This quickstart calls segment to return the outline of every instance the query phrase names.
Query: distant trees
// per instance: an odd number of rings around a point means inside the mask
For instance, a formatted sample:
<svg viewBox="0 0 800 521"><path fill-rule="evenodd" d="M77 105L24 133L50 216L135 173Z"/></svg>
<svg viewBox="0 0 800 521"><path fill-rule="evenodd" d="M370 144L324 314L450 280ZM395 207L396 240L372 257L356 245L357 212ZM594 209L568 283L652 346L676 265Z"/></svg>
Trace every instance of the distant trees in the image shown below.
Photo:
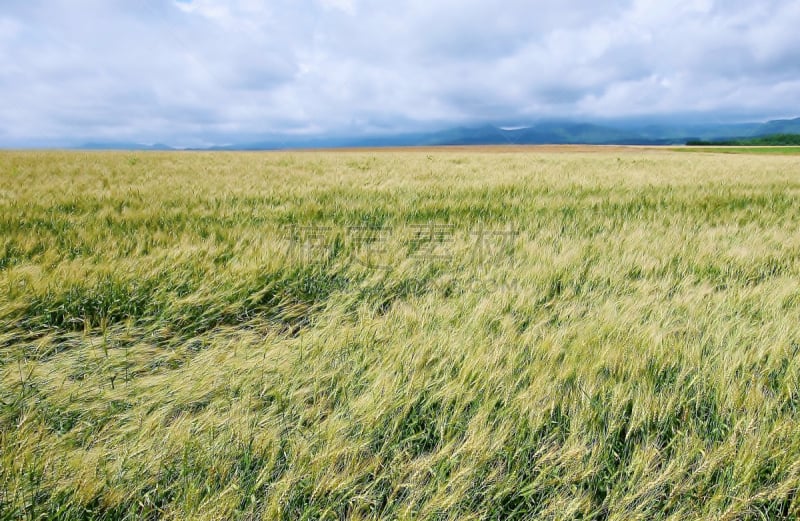
<svg viewBox="0 0 800 521"><path fill-rule="evenodd" d="M800 146L800 134L775 134L771 135L751 138L739 138L727 140L710 141L695 139L686 141L686 145L691 146Z"/></svg>

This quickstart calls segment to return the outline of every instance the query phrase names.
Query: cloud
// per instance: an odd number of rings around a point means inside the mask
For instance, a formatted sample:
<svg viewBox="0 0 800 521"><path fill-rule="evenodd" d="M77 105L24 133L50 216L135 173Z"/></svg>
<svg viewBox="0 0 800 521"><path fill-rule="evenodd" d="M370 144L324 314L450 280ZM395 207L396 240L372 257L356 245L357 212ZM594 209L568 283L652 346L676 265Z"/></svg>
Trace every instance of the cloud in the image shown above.
<svg viewBox="0 0 800 521"><path fill-rule="evenodd" d="M6 0L0 19L0 97L1 145L106 139L164 141L179 144L225 142L279 132L347 133L404 130L489 121L500 123L557 117L590 118L680 114L712 115L719 118L790 116L800 102L800 44L796 27L800 26L800 4L789 0L637 0L537 2L513 0L497 5L477 0L410 0L390 4L373 0L178 0L145 0L136 4L120 0Z"/></svg>
<svg viewBox="0 0 800 521"><path fill-rule="evenodd" d="M333 9L338 10L350 15L355 15L355 5L353 0L320 0L320 4L323 8L328 9Z"/></svg>

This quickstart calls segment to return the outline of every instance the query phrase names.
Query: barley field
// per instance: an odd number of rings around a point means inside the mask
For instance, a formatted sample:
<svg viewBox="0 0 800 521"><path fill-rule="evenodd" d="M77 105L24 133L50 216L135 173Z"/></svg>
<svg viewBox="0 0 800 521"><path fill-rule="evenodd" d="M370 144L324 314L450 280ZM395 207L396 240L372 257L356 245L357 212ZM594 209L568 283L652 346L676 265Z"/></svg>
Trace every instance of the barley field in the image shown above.
<svg viewBox="0 0 800 521"><path fill-rule="evenodd" d="M570 147L230 153L0 152L0 519L354 519L446 520L511 519L794 519L800 514L800 157L789 155L686 153L664 150Z"/></svg>

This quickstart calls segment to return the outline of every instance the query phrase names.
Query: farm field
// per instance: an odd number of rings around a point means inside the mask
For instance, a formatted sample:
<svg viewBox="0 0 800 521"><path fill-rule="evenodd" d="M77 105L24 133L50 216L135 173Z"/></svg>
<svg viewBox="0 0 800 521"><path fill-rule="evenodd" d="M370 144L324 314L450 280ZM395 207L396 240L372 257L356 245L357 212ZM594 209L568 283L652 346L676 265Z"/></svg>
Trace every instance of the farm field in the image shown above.
<svg viewBox="0 0 800 521"><path fill-rule="evenodd" d="M671 149L676 151L689 152L711 153L734 154L752 154L775 155L800 155L800 147L792 146L727 146L723 147L717 146L710 146L708 147L684 147Z"/></svg>
<svg viewBox="0 0 800 521"><path fill-rule="evenodd" d="M641 148L488 148L238 153L0 152L0 519L773 519L800 517L800 161L791 155L689 153Z"/></svg>

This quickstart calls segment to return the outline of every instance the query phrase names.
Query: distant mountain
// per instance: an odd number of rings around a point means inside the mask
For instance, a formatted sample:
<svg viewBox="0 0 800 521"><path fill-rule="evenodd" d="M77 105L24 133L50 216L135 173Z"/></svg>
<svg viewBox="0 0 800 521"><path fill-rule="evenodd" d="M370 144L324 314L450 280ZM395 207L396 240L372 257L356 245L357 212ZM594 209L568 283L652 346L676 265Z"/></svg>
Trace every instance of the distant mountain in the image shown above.
<svg viewBox="0 0 800 521"><path fill-rule="evenodd" d="M759 136L778 134L800 134L800 118L794 118L796 119L784 120L776 120L770 121L760 126L754 135Z"/></svg>
<svg viewBox="0 0 800 521"><path fill-rule="evenodd" d="M681 142L689 137L697 139L718 139L753 135L764 124L758 123L743 123L739 124L657 124L638 127L628 129L638 136L645 139L674 141Z"/></svg>
<svg viewBox="0 0 800 521"><path fill-rule="evenodd" d="M510 129L506 129L489 125L473 128L461 127L431 134L423 138L421 145L476 145L529 144L547 144L604 143L616 140L630 139L632 136L623 131L611 128L585 123L555 122L545 122L527 127Z"/></svg>
<svg viewBox="0 0 800 521"><path fill-rule="evenodd" d="M429 135L417 144L423 145L528 144L585 144L608 145L618 144L637 145L666 145L683 144L693 139L715 140L763 136L777 134L800 133L800 118L790 120L776 120L765 123L719 124L655 124L643 126L619 125L600 125L591 123L563 121L548 121L532 124L523 128L505 129L489 125L473 128L461 127Z"/></svg>
<svg viewBox="0 0 800 521"><path fill-rule="evenodd" d="M520 128L506 129L489 125L473 128L462 127L427 135L418 144L423 145L502 145L506 144L525 145L552 144L666 144L683 143L682 138L668 137L669 133L657 134L640 132L633 130L581 122L547 121Z"/></svg>
<svg viewBox="0 0 800 521"><path fill-rule="evenodd" d="M164 144L154 144L150 145L138 143L114 142L94 142L81 145L76 148L83 150L151 150L156 151L160 150L164 151L177 149Z"/></svg>
<svg viewBox="0 0 800 521"><path fill-rule="evenodd" d="M780 134L800 134L800 118L756 123L720 124L715 123L671 124L633 124L622 122L606 124L563 120L542 121L519 127L507 128L491 125L471 127L458 127L436 132L396 134L377 136L292 136L271 134L258 141L197 148L194 150L261 150L360 147L474 145L503 145L507 144L526 145L549 144L640 145L667 145L684 144L690 141L714 141L742 139ZM77 148L100 150L175 150L164 144L146 145L137 143L102 143L89 143Z"/></svg>

